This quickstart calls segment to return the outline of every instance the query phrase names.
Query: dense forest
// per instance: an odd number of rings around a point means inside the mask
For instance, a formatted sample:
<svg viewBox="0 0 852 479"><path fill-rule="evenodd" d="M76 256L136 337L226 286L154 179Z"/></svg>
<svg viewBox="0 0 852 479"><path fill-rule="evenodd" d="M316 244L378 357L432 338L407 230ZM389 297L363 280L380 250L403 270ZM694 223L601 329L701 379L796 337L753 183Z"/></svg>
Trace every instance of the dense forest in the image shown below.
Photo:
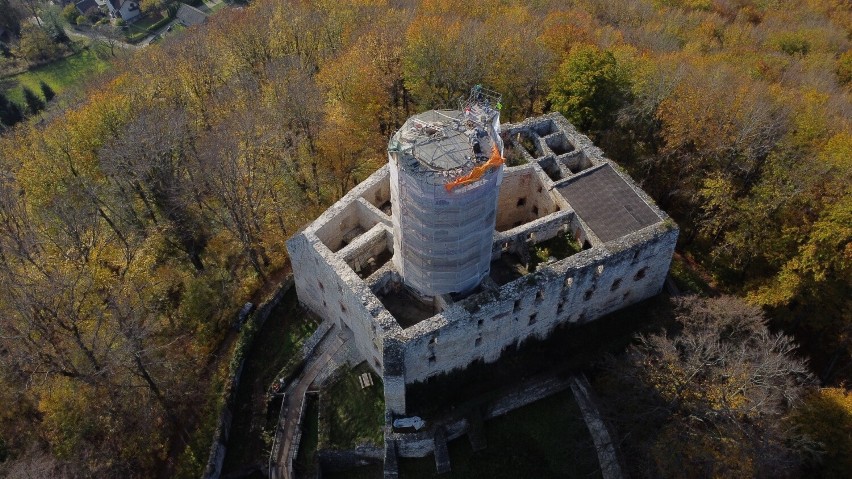
<svg viewBox="0 0 852 479"><path fill-rule="evenodd" d="M142 50L95 81L66 110L48 110L41 121L21 122L0 136L0 378L0 470L15 478L36 470L46 477L197 477L206 460L209 418L222 374L220 346L238 309L265 285L277 281L286 267L285 239L385 161L386 139L412 112L451 105L475 83L503 93L503 121L560 110L641 184L681 226L678 265L693 270L704 293L736 295L768 316L770 329L792 335L825 393L799 414L818 424L824 402L842 410L826 422L851 428L852 336L852 6L845 0L672 0L294 1L256 0L244 8L223 10L203 26ZM645 343L632 355L650 354L653 344Z"/></svg>

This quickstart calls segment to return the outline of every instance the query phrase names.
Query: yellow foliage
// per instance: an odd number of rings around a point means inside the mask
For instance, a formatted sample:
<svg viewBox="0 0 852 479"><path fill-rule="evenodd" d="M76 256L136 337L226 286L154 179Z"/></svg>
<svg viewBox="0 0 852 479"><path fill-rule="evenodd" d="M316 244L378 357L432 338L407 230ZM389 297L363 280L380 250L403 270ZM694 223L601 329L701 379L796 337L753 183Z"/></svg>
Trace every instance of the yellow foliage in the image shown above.
<svg viewBox="0 0 852 479"><path fill-rule="evenodd" d="M816 467L821 477L846 478L852 476L852 457L849 453L852 449L852 393L844 388L822 388L807 398L803 405L796 409L790 418L791 422L812 439L819 442L823 454Z"/></svg>
<svg viewBox="0 0 852 479"><path fill-rule="evenodd" d="M92 405L92 396L96 393L88 385L75 382L70 379L59 376L44 384L39 387L39 396L38 409L42 416L42 426L55 454L60 458L71 458L77 449L94 427L97 420L98 414Z"/></svg>

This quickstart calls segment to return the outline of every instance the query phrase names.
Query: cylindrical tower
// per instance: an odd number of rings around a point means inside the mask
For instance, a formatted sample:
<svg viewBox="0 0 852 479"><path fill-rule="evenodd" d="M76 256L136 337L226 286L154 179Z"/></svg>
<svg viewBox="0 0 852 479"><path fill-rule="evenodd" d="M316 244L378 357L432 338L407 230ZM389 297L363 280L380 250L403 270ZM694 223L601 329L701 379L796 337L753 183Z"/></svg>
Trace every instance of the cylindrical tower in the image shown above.
<svg viewBox="0 0 852 479"><path fill-rule="evenodd" d="M424 297L450 293L465 293L474 289L489 274L499 186L502 176L502 142L499 138L499 113L487 100L464 104L463 111L429 111L411 117L389 141L389 161L394 237L394 264L405 284Z"/></svg>

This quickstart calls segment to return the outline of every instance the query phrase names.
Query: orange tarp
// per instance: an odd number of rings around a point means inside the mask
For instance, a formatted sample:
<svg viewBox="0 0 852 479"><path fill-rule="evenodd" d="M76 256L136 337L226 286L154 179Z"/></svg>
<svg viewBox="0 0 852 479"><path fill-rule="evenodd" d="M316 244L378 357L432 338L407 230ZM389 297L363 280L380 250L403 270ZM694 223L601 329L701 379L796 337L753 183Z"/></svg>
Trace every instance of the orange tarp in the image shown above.
<svg viewBox="0 0 852 479"><path fill-rule="evenodd" d="M504 159L501 156L499 151L495 145L492 149L492 155L486 163L476 167L467 175L457 178L453 181L444 185L447 191L451 192L454 188L475 182L481 178L489 169L498 168L504 163Z"/></svg>

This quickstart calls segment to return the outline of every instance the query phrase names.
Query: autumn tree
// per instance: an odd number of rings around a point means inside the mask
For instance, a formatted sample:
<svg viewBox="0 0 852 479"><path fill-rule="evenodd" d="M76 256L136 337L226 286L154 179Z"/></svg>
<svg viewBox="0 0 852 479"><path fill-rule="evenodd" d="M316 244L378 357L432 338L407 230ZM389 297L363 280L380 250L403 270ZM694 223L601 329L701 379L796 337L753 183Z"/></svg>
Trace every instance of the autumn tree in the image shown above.
<svg viewBox="0 0 852 479"><path fill-rule="evenodd" d="M821 477L844 478L852 474L852 460L848 453L852 448L852 393L842 388L823 388L813 392L806 397L803 405L794 412L791 418L792 424L818 443L820 454L814 457L807 466L812 469L808 472Z"/></svg>
<svg viewBox="0 0 852 479"><path fill-rule="evenodd" d="M501 113L501 119L516 121L544 111L549 78L553 76L558 62L550 50L546 48L542 39L529 35L528 26L537 21L527 7L506 7L495 12L484 24L490 43L498 46L495 60L489 67L485 77L487 84L502 94L503 109Z"/></svg>
<svg viewBox="0 0 852 479"><path fill-rule="evenodd" d="M454 101L466 94L470 87L482 81L495 59L495 49L487 40L486 31L481 22L474 20L454 19L449 17L429 16L416 18L411 24L406 35L406 45L403 55L403 76L406 88L416 99L421 108L443 108L454 107Z"/></svg>
<svg viewBox="0 0 852 479"><path fill-rule="evenodd" d="M621 425L623 436L637 436L625 446L640 459L634 464L643 469L639 475L686 475L690 477L726 476L777 476L787 474L799 467L802 449L808 445L807 438L792 436L781 425L781 418L800 403L803 395L812 382L808 368L795 354L795 345L790 337L769 331L764 317L760 310L732 297L709 299L689 297L678 302L676 311L677 331L640 337L622 358L610 361L607 371L619 391L610 398L615 421Z"/></svg>
<svg viewBox="0 0 852 479"><path fill-rule="evenodd" d="M195 191L192 183L194 175L188 171L191 134L188 128L186 116L180 110L157 108L152 108L137 114L115 138L104 146L98 155L103 169L114 182L114 195L125 200L117 204L118 211L122 211L128 221L143 229L150 227L161 228L187 256L197 271L202 271L204 267L201 255L206 242L206 233L201 226L198 210L193 208Z"/></svg>

